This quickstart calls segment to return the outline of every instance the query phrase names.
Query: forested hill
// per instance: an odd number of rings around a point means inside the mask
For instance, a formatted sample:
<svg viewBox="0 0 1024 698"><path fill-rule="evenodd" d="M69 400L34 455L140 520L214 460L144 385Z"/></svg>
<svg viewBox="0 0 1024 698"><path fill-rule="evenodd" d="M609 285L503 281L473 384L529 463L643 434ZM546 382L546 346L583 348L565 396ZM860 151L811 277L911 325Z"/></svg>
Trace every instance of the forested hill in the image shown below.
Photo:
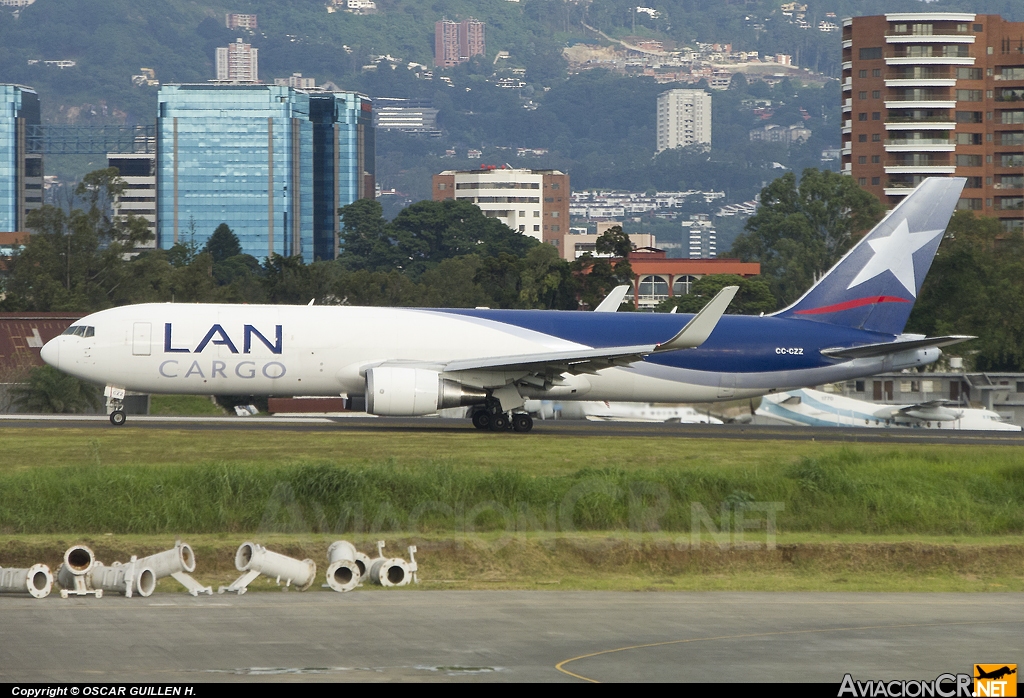
<svg viewBox="0 0 1024 698"><path fill-rule="evenodd" d="M499 50L509 51L512 61L527 68L527 82L547 86L566 75L561 50L567 42L595 36L584 28L583 22L612 36L648 36L691 45L695 41L732 43L737 49L801 55L801 64L827 71L838 61L838 35L797 28L779 13L780 0L653 0L643 3L659 11L658 18L632 11L638 0L377 0L378 14L361 16L341 11L328 13L324 0L234 0L230 2L102 0L38 0L15 17L7 7L0 11L0 81L34 85L45 95L44 111L48 120L68 119L68 107L91 105L72 114L75 120L150 120L153 110L152 88L133 88L129 78L143 66L154 68L161 82L204 81L214 76L214 48L235 39L238 31L224 28L225 12L256 13L260 30L249 39L260 49L260 73L266 79L298 72L376 96L393 92L390 77L362 69L375 54L431 65L434 22L443 17L458 19L473 16L486 22L487 64ZM931 11L959 9L1000 13L1009 18L1024 19L1024 4L1016 0L943 0L926 4L915 0L808 0L807 20L814 26L831 11L841 16L927 8ZM72 59L78 65L64 70L26 61ZM439 87L407 86L404 91L429 92Z"/></svg>
<svg viewBox="0 0 1024 698"><path fill-rule="evenodd" d="M429 175L442 169L480 164L467 158L468 149L482 149L484 161L566 169L577 187L725 189L731 201L748 199L782 167L796 170L820 164L821 149L838 146L839 81L808 88L787 81L772 90L762 82L715 94L713 148L710 154L672 152L653 160L656 94L677 85L596 70L570 75L562 49L578 42L609 44L588 26L614 39L631 36L655 38L671 46L693 46L695 41L731 43L735 49L796 55L800 64L836 78L840 59L840 33L817 31L818 22L828 18L906 10L993 12L1024 20L1024 2L1011 0L807 0L806 30L780 11L781 0L644 0L657 16L635 11L637 0L377 0L378 14L360 16L339 10L329 13L324 0L232 0L228 3L185 0L38 0L15 16L10 8L0 8L0 81L27 84L40 91L45 122L82 124L153 123L157 87L133 87L131 76L151 67L160 83L201 82L213 78L215 49L241 36L258 48L260 76L266 82L295 72L373 96L428 98L438 109L443 138L426 140L382 133L377 143L378 181L403 193L405 201L429 197ZM432 63L434 21L472 17L486 22L486 56L424 78ZM785 127L802 119L814 136L801 147L748 143L747 130L766 123L752 111L759 101L772 100L773 122ZM224 27L225 12L256 13L260 28L252 34ZM513 72L526 83L521 89L499 89L495 77ZM544 156L516 161L516 147L547 150ZM66 159L48 158L47 172L68 175ZM74 67L58 68L41 61L75 60ZM508 59L495 60L499 51L508 52Z"/></svg>

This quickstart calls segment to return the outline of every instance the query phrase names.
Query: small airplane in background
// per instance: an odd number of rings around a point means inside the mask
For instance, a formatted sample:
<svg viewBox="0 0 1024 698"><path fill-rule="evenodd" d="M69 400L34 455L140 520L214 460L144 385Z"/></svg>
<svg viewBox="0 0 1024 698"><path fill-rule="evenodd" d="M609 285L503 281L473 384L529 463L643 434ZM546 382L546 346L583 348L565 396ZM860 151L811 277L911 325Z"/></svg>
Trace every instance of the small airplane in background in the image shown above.
<svg viewBox="0 0 1024 698"><path fill-rule="evenodd" d="M765 417L800 426L862 427L871 428L912 428L969 430L1022 431L1021 427L1005 422L996 412L985 409L963 408L945 400L934 400L916 404L884 405L809 389L799 389L763 396L755 414L760 417Z"/></svg>
<svg viewBox="0 0 1024 698"><path fill-rule="evenodd" d="M111 423L121 425L127 420L121 404L126 390L148 393L290 396L365 396L368 413L383 416L417 416L468 405L473 425L482 430L529 432L534 420L524 408L526 400L695 403L752 398L779 390L830 383L926 365L938 359L942 348L971 338L957 335L933 337L903 334L906 322L967 179L927 178L792 306L764 316L725 315L738 287L725 287L697 314L617 313L614 299L600 312L530 310L403 308L169 303L130 305L89 314L41 349L41 357L50 365L82 379L105 386Z"/></svg>
<svg viewBox="0 0 1024 698"><path fill-rule="evenodd" d="M611 402L603 401L568 401L564 402L532 400L528 400L524 407L526 411L542 419L585 419L591 421L630 422L649 422L691 424L723 424L722 420L700 412L689 406L655 405L644 403Z"/></svg>

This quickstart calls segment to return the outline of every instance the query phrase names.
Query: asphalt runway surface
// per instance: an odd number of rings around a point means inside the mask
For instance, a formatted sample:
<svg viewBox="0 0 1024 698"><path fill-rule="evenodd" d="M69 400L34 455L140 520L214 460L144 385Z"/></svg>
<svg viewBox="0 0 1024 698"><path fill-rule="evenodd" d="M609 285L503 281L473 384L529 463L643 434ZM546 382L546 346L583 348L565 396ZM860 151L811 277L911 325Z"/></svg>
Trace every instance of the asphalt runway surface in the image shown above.
<svg viewBox="0 0 1024 698"><path fill-rule="evenodd" d="M941 430L918 428L888 428L801 427L781 425L727 424L718 425L622 422L601 422L582 420L535 420L531 434L495 434L494 437L527 438L536 435L587 437L624 436L650 438L706 439L711 438L761 440L835 441L857 443L902 443L1024 446L1024 432ZM59 428L233 430L253 430L272 429L304 432L345 431L371 431L389 434L414 433L450 433L475 431L468 419L344 417L186 417L130 416L126 425L114 428L105 416L64 416L0 415L0 427Z"/></svg>
<svg viewBox="0 0 1024 698"><path fill-rule="evenodd" d="M1024 593L969 594L670 592L410 591L263 592L195 598L167 592L143 599L108 595L101 599L0 597L0 682L59 682L354 681L430 681L773 682L782 681L839 683L848 671L856 679L933 679L942 673L971 673L973 663L1019 663L1024 657Z"/></svg>

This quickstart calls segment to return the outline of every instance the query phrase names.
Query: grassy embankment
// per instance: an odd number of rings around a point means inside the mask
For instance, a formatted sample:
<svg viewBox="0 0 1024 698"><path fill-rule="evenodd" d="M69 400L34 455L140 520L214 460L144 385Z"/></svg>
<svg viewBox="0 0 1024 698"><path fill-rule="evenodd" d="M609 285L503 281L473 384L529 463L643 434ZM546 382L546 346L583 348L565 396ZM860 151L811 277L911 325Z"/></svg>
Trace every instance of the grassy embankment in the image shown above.
<svg viewBox="0 0 1024 698"><path fill-rule="evenodd" d="M67 544L86 539L110 560L162 549L180 535L196 548L205 578L230 579L232 551L245 538L274 543L280 550L321 561L328 541L344 535L369 551L376 539L385 537L394 553L411 542L419 545L422 576L429 586L453 587L602 588L1024 589L1024 465L1016 448L859 445L612 438L508 437L477 433L409 434L384 439L380 433L209 432L128 429L114 431L5 429L0 434L0 565L42 559L54 565ZM776 503L777 548L768 550L765 516L758 503Z"/></svg>

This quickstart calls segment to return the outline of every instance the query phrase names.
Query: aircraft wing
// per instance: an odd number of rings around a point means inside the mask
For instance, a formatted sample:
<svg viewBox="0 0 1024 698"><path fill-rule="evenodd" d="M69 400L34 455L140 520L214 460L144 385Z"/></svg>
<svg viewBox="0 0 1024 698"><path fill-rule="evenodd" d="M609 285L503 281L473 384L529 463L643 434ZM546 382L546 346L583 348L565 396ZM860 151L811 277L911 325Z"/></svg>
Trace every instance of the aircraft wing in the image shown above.
<svg viewBox="0 0 1024 698"><path fill-rule="evenodd" d="M829 357L850 359L871 358L910 350L928 348L939 348L956 344L977 338L973 336L957 335L951 335L938 337L904 340L848 347L838 347L822 349L820 353Z"/></svg>
<svg viewBox="0 0 1024 698"><path fill-rule="evenodd" d="M724 288L673 337L665 342L652 345L638 345L589 349L585 348L543 353L456 360L444 364L445 373L478 370L524 370L530 373L584 373L593 374L602 369L617 366L625 366L640 360L650 354L699 347L708 339L738 290L736 285Z"/></svg>
<svg viewBox="0 0 1024 698"><path fill-rule="evenodd" d="M630 289L630 285L621 285L614 288L594 310L594 312L616 312Z"/></svg>

